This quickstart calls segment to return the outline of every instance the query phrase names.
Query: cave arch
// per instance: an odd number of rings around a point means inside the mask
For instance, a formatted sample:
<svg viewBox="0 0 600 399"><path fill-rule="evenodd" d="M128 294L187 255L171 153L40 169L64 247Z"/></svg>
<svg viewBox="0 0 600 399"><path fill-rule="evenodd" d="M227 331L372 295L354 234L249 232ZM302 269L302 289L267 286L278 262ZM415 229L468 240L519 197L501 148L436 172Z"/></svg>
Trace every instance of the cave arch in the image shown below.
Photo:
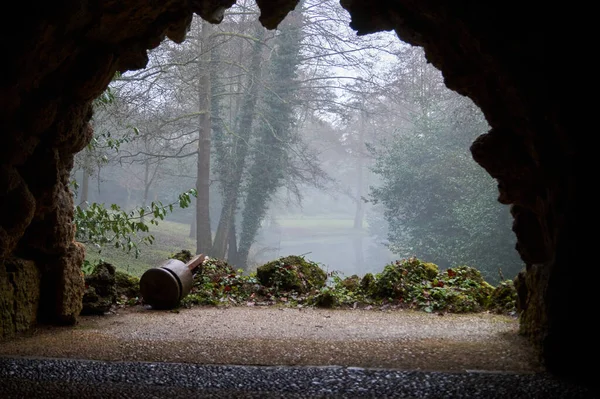
<svg viewBox="0 0 600 399"><path fill-rule="evenodd" d="M578 228L577 203L582 194L575 176L582 174L575 162L582 150L570 124L576 113L562 103L574 93L565 76L576 73L568 58L552 58L552 47L566 46L569 38L560 30L559 15L565 11L553 5L517 5L508 2L341 0L352 17L352 26L360 35L382 30L395 30L404 41L424 48L429 61L443 72L447 87L470 97L483 111L492 129L477 139L471 149L474 158L498 181L500 203L511 204L518 250L528 269L517 278L522 313L521 328L539 349L549 369L560 374L592 379L586 363L593 363L598 347L588 315L592 310L591 290L579 291L574 265L583 273L591 267L577 261L585 230ZM8 336L31 327L37 321L73 323L80 311L83 282L79 271L84 254L82 246L75 242L72 220L73 200L67 183L74 155L91 140L91 103L107 86L115 72L143 68L147 61L146 51L157 46L165 37L181 43L194 13L216 24L235 0L172 0L158 3L141 0L119 1L90 0L43 4L33 11L25 4L17 5L0 29L6 39L1 52L5 57L0 85L0 336ZM274 28L296 4L297 0L256 0L262 12L260 20L268 28Z"/></svg>

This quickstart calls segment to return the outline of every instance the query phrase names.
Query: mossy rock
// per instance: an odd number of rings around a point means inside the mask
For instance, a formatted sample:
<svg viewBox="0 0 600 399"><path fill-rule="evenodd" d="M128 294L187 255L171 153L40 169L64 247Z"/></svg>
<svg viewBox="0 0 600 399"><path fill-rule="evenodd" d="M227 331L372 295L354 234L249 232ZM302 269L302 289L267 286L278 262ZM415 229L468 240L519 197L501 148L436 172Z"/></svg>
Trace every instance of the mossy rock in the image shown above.
<svg viewBox="0 0 600 399"><path fill-rule="evenodd" d="M375 297L401 299L407 301L419 290L423 283L432 282L438 277L439 270L436 264L423 262L415 257L411 258L399 260L385 266L383 271L377 275L375 286L372 292Z"/></svg>
<svg viewBox="0 0 600 399"><path fill-rule="evenodd" d="M361 280L359 276L357 275L353 275L351 276L346 278L341 281L340 284L343 288L347 289L348 291L355 292L360 290L360 286Z"/></svg>
<svg viewBox="0 0 600 399"><path fill-rule="evenodd" d="M455 266L457 267L448 268L442 275L443 278L450 279L461 280L463 281L470 280L478 284L482 284L485 280L478 269L468 266Z"/></svg>
<svg viewBox="0 0 600 399"><path fill-rule="evenodd" d="M118 270L115 273L115 280L117 296L119 297L124 296L128 298L136 298L140 297L140 279L125 272Z"/></svg>
<svg viewBox="0 0 600 399"><path fill-rule="evenodd" d="M420 266L422 270L422 272L426 278L426 279L431 281L437 277L439 273L439 269L437 265L433 263L427 262L420 264Z"/></svg>
<svg viewBox="0 0 600 399"><path fill-rule="evenodd" d="M0 263L0 341L4 338L10 337L19 332L26 331L35 325L37 318L37 312L40 307L40 292L41 274L34 261L15 258L9 258Z"/></svg>
<svg viewBox="0 0 600 399"><path fill-rule="evenodd" d="M220 259L212 258L208 258L199 266L195 275L194 276L194 280L200 282L211 282L215 283L228 276L235 275L236 273L235 269L225 261Z"/></svg>
<svg viewBox="0 0 600 399"><path fill-rule="evenodd" d="M93 272L85 277L85 289L82 301L83 305L81 312L82 315L103 314L109 310L112 305L116 303L117 295L115 280L115 276L116 270L114 266L108 263L104 262L94 266Z"/></svg>
<svg viewBox="0 0 600 399"><path fill-rule="evenodd" d="M474 309L468 311L480 311L488 307L494 287L485 281L479 270L468 266L458 266L446 270L441 276L440 281L447 287L459 291L467 297L466 301L471 301L471 299L477 303L477 306L470 306Z"/></svg>
<svg viewBox="0 0 600 399"><path fill-rule="evenodd" d="M257 268L256 276L259 282L266 287L273 287L282 291L295 291L301 293L306 293L313 289L319 289L325 286L327 275L316 263L305 260L302 256L292 256L282 257L278 259L267 263Z"/></svg>
<svg viewBox="0 0 600 399"><path fill-rule="evenodd" d="M182 261L183 263L187 263L191 260L193 256L191 252L188 250L181 250L180 252L172 254L169 258L170 259L176 259Z"/></svg>
<svg viewBox="0 0 600 399"><path fill-rule="evenodd" d="M83 305L80 314L83 315L103 315L110 310L113 305L116 301L116 299L111 297L105 297L98 295L94 286L86 286L82 300Z"/></svg>
<svg viewBox="0 0 600 399"><path fill-rule="evenodd" d="M488 306L488 310L501 314L512 314L516 313L517 297L517 290L512 280L504 280L492 292Z"/></svg>
<svg viewBox="0 0 600 399"><path fill-rule="evenodd" d="M314 301L314 302L317 307L326 308L332 308L337 305L337 301L331 290L327 289L326 289L321 292L315 296Z"/></svg>
<svg viewBox="0 0 600 399"><path fill-rule="evenodd" d="M366 273L363 277L360 282L360 288L363 293L367 295L372 295L372 294L376 288L376 280L372 273Z"/></svg>
<svg viewBox="0 0 600 399"><path fill-rule="evenodd" d="M444 310L454 313L476 313L481 311L484 309L484 305L481 304L477 298L473 296L466 292L462 292L458 290L449 290L445 298L445 306Z"/></svg>

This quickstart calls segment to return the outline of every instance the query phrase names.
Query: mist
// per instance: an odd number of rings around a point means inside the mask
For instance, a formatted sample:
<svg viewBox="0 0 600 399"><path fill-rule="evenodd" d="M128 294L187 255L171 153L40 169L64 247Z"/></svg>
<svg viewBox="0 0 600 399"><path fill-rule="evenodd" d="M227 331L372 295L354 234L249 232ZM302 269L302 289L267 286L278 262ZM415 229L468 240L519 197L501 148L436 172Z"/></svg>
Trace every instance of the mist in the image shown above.
<svg viewBox="0 0 600 399"><path fill-rule="evenodd" d="M115 76L108 90L95 102L93 124L95 137L91 145L78 155L72 177L76 203L83 219L107 212L124 214L123 230L91 223L77 235L86 246L89 263L104 259L138 276L183 249L223 259L246 272L281 256L300 255L321 265L324 270L349 276L380 272L388 262L412 256L445 268L462 265L477 267L490 283L513 277L524 267L516 251L508 207L497 202L496 182L470 158L469 145L489 128L481 111L470 100L446 88L442 74L428 63L422 50L400 42L392 31L360 37L348 27L349 17L337 2L303 1L275 31L266 31L252 14L258 12L253 2L240 2L228 11L221 25L211 25L196 17L183 45L166 41L150 53L147 68ZM189 205L180 195L191 192Z"/></svg>

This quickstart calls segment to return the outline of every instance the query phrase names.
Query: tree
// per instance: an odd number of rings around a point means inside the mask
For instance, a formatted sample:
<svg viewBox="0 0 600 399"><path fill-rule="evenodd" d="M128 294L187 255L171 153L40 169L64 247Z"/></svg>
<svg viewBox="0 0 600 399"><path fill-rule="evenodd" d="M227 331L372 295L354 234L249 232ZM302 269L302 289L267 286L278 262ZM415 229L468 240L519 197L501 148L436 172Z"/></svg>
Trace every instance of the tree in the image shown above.
<svg viewBox="0 0 600 399"><path fill-rule="evenodd" d="M129 252L133 251L136 257L140 254L139 244L153 244L154 236L149 233L149 224L156 225L174 210L174 206L178 205L181 209L189 207L192 196L196 196L195 190L190 190L179 195L177 202L164 205L160 201L152 203L148 206L136 208L130 211L126 211L116 204L111 204L108 208L103 204L93 203L84 208L76 206L74 216L74 221L76 228L76 240L87 245L87 249L96 248L100 253L106 245L111 245Z"/></svg>
<svg viewBox="0 0 600 399"><path fill-rule="evenodd" d="M299 10L291 13L281 25L276 38L269 65L268 90L263 92L262 101L262 117L257 127L257 137L253 151L252 165L249 170L249 177L242 216L242 228L238 250L237 265L246 265L250 248L254 241L262 220L266 213L270 199L281 185L289 166L289 157L285 147L289 145L294 127L294 105L296 104L297 76L296 72L300 61L300 43L302 35L302 15Z"/></svg>
<svg viewBox="0 0 600 399"><path fill-rule="evenodd" d="M514 249L514 238L510 229L509 211L495 200L495 184L470 157L468 148L474 137L489 129L480 111L467 99L445 89L440 73L427 64L417 48L404 51L404 62L395 73L399 76L389 91L398 95L394 101L401 104L405 120L391 136L370 147L376 162L372 171L381 178L381 183L371 189L372 202L383 204L385 217L389 226L388 238L391 250L404 257L415 255L444 267L466 264L480 268L488 279L496 280L499 267L508 275L516 275L522 266Z"/></svg>
<svg viewBox="0 0 600 399"><path fill-rule="evenodd" d="M136 258L139 254L139 243L152 244L155 237L149 233L149 227L144 218L149 215L149 224L158 225L159 220L163 220L168 213L173 212L175 204L184 209L188 207L192 196L196 196L196 191L192 189L180 194L176 202L165 205L159 201L153 202L147 207L146 203L149 185L145 185L144 204L130 211L123 210L119 205L113 203L108 208L102 203L94 203L88 204L87 201L75 207L74 222L76 229L76 239L92 248L97 248L100 252L105 245L112 245L117 248L121 248L128 252L134 251ZM121 145L130 142L129 132L118 138L113 138L109 130L96 135L88 146L84 158L86 162L90 162L93 153L97 154L102 150L117 153ZM113 91L109 88L94 102L95 111L107 110L109 106L114 105L116 101ZM145 165L147 183L148 177L148 161ZM106 162L107 156L102 154L102 162ZM133 132L138 135L140 130L133 128ZM84 171L84 182L86 182L87 171ZM148 143L147 136L144 142ZM99 136L103 141L98 140Z"/></svg>
<svg viewBox="0 0 600 399"><path fill-rule="evenodd" d="M210 165L211 143L211 89L210 68L211 64L210 60L211 54L210 48L211 44L211 36L213 29L211 24L205 21L201 24L201 39L199 49L200 56L198 65L200 72L198 88L199 104L199 134L198 145L197 178L196 189L198 193L198 197L196 203L196 254L209 253L212 247L212 232L211 232L209 203L210 197Z"/></svg>
<svg viewBox="0 0 600 399"><path fill-rule="evenodd" d="M91 123L94 135L91 141L82 152L77 155L75 159L75 166L74 171L81 170L81 184L77 184L77 179L73 176L74 186L77 188L76 195L79 199L77 203L81 208L86 208L88 204L90 176L95 175L99 178L101 169L115 161L115 156L122 145L131 141L139 134L139 130L129 125L121 126L112 119L114 107L114 105L117 100L113 89L109 87L93 102L94 114ZM115 78L120 76L118 73Z"/></svg>
<svg viewBox="0 0 600 399"><path fill-rule="evenodd" d="M256 23L255 36L248 76L238 120L235 126L237 134L232 138L233 142L228 150L228 155L222 145L216 147L221 160L219 169L220 173L220 180L223 196L223 204L212 252L213 256L220 258L225 258L227 246L231 239L230 230L235 227L234 217L238 206L238 198L241 191L242 180L247 158L255 116L255 111L259 90L261 86L261 64L263 57L264 39L264 28ZM216 142L223 143L223 139Z"/></svg>

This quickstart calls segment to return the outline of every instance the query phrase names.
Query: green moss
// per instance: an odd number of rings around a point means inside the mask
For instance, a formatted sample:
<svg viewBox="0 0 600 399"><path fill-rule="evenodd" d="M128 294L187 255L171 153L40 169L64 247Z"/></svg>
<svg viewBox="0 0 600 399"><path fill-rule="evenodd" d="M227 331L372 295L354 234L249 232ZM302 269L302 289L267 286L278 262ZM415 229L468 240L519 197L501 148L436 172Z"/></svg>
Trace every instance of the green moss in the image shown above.
<svg viewBox="0 0 600 399"><path fill-rule="evenodd" d="M479 302L472 296L467 293L459 292L461 291L451 290L446 297L446 306L445 310L451 311L453 313L469 313L478 312L482 310L483 308Z"/></svg>
<svg viewBox="0 0 600 399"><path fill-rule="evenodd" d="M213 282L217 282L227 276L235 275L236 273L233 267L223 260L214 258L208 258L203 262L197 270L195 276L195 280L209 281Z"/></svg>
<svg viewBox="0 0 600 399"><path fill-rule="evenodd" d="M359 276L357 275L353 275L351 276L346 278L341 281L340 284L342 287L350 291L354 292L360 290L360 284L361 280Z"/></svg>
<svg viewBox="0 0 600 399"><path fill-rule="evenodd" d="M207 292L197 292L188 295L182 299L180 305L184 307L190 307L194 305L209 305L213 306L219 304L219 298L211 293Z"/></svg>
<svg viewBox="0 0 600 399"><path fill-rule="evenodd" d="M105 262L97 264L94 268L92 273L85 276L85 289L82 301L82 305L81 315L101 315L108 311L117 300L116 279L116 269L112 264Z"/></svg>
<svg viewBox="0 0 600 399"><path fill-rule="evenodd" d="M181 306L190 307L194 305L216 305L221 303L232 304L238 304L245 303L255 295L261 287L257 283L255 276L251 275L246 276L242 275L241 271L235 271L232 266L225 261L214 258L207 258L197 270L194 276L193 285L189 294L181 300Z"/></svg>
<svg viewBox="0 0 600 399"><path fill-rule="evenodd" d="M468 266L457 266L459 267L450 268L441 274L440 283L449 289L456 291L447 296L448 310L455 312L476 312L481 311L487 308L490 301L490 296L495 288L485 281L479 270Z"/></svg>
<svg viewBox="0 0 600 399"><path fill-rule="evenodd" d="M326 308L332 308L335 306L339 306L339 302L335 296L333 290L327 288L317 294L314 298L314 304L319 307Z"/></svg>
<svg viewBox="0 0 600 399"><path fill-rule="evenodd" d="M181 261L185 263L189 262L192 258L193 257L192 253L188 250L181 250L181 251L170 255L168 259L176 259Z"/></svg>
<svg viewBox="0 0 600 399"><path fill-rule="evenodd" d="M313 289L319 289L325 286L327 275L316 263L305 260L303 257L292 255L267 263L257 268L257 278L260 283L266 287L272 287L277 290L288 291L296 291L300 293L305 293Z"/></svg>
<svg viewBox="0 0 600 399"><path fill-rule="evenodd" d="M33 261L14 258L9 258L0 263L0 340L5 337L13 336L16 333L30 329L36 323L36 317L40 303L40 287L41 277L38 269Z"/></svg>
<svg viewBox="0 0 600 399"><path fill-rule="evenodd" d="M366 273L363 277L360 282L360 288L363 293L367 295L372 295L376 288L376 282L375 278L372 273Z"/></svg>
<svg viewBox="0 0 600 399"><path fill-rule="evenodd" d="M512 280L504 280L492 292L488 306L488 310L501 314L515 314L517 310L516 308L517 300L517 291L515 285Z"/></svg>
<svg viewBox="0 0 600 399"><path fill-rule="evenodd" d="M115 275L115 281L117 293L118 297L124 296L128 298L135 298L140 297L140 279L125 272L124 271L116 270Z"/></svg>
<svg viewBox="0 0 600 399"><path fill-rule="evenodd" d="M222 260L209 258L196 270L192 290L181 302L181 306L234 304L243 305L250 302L259 305L339 307L374 306L389 304L428 311L444 311L456 313L477 312L488 309L509 309L514 302L509 294L504 294L485 282L479 270L466 266L456 267L440 272L435 264L423 262L416 258L403 259L386 265L381 273L375 275L368 273L361 278L357 274L343 279L336 271L329 274L330 283L326 284L328 275L319 265L300 256L286 256L259 266L255 275L244 275ZM133 277L117 272L117 279L131 281ZM183 251L181 260L187 262L192 255ZM499 301L502 305L494 305Z"/></svg>
<svg viewBox="0 0 600 399"><path fill-rule="evenodd" d="M418 259L413 257L407 259L399 260L385 266L383 271L377 275L375 286L373 291L373 295L380 298L387 298L400 299L405 301L410 300L416 295L415 290L420 290L419 286L426 282L432 282L438 275L438 268L435 264L422 262Z"/></svg>
<svg viewBox="0 0 600 399"><path fill-rule="evenodd" d="M432 263L423 263L419 266L422 268L422 272L425 277L429 280L433 280L434 279L438 276L439 270L438 266L436 264Z"/></svg>

